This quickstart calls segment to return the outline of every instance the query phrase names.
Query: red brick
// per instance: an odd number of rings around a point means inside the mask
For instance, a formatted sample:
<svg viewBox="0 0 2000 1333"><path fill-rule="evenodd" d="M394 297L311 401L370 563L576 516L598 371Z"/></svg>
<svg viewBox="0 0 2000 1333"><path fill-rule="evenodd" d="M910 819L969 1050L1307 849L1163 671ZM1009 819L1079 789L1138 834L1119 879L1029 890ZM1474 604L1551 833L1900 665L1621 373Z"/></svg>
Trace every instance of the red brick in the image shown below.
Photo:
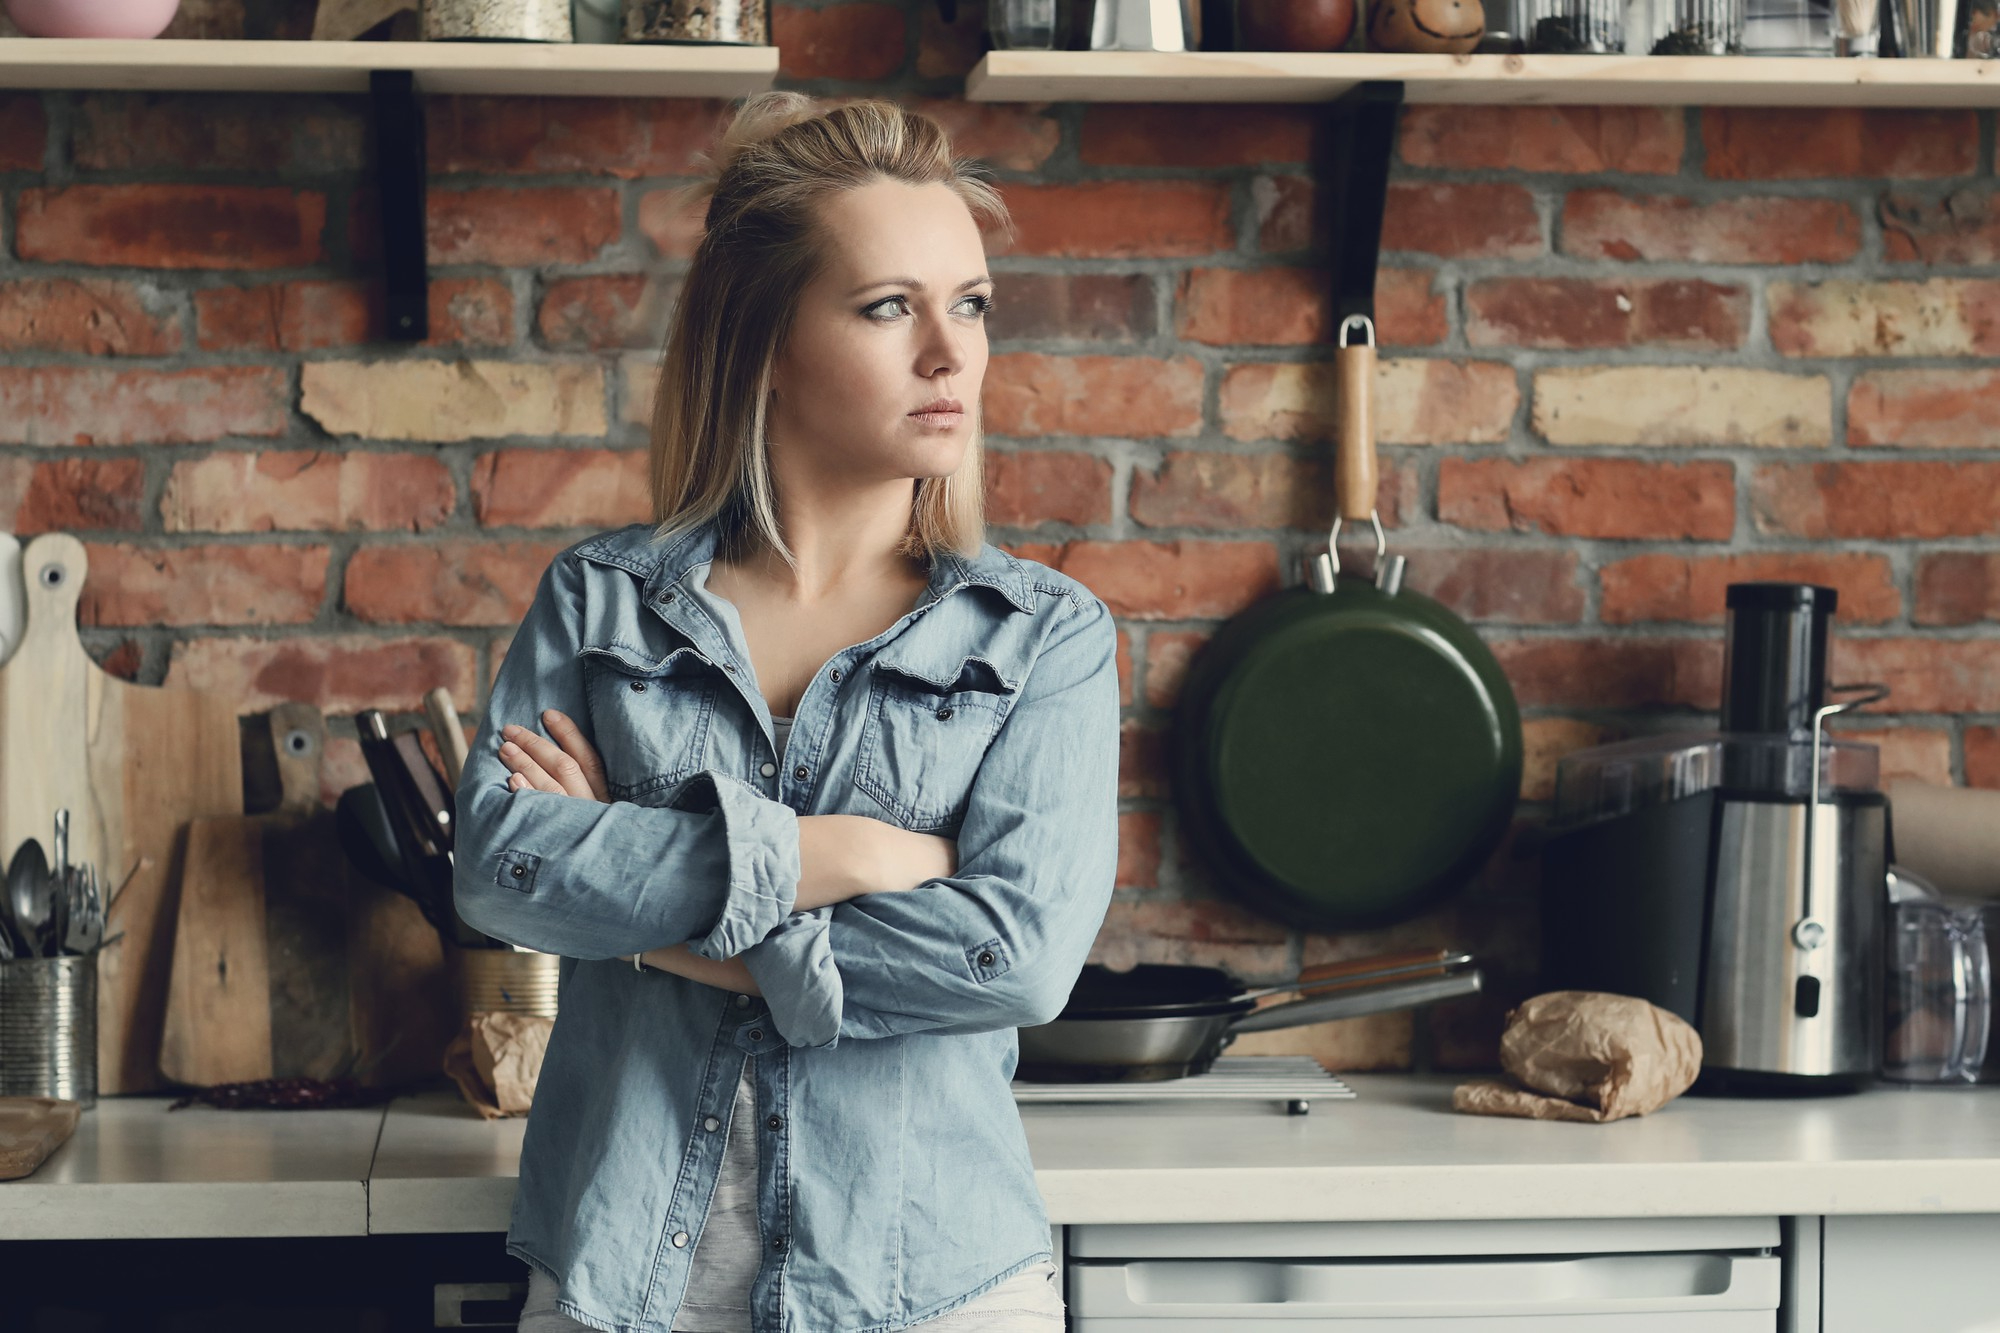
<svg viewBox="0 0 2000 1333"><path fill-rule="evenodd" d="M276 436L287 428L289 396L284 369L276 367L216 367L182 370L116 370L94 366L25 368L0 365L0 444L89 445L172 444L206 441L229 435Z"/></svg>
<svg viewBox="0 0 2000 1333"><path fill-rule="evenodd" d="M537 330L546 346L568 349L632 348L657 346L679 285L678 278L640 274L605 274L551 281L546 285L537 317Z"/></svg>
<svg viewBox="0 0 2000 1333"><path fill-rule="evenodd" d="M2000 214L1991 191L1958 190L1940 199L1892 192L1881 203L1878 214L1882 229L1884 257L1891 261L1962 265L1991 264L2000 259Z"/></svg>
<svg viewBox="0 0 2000 1333"><path fill-rule="evenodd" d="M1336 500L1331 458L1300 458L1284 453L1240 454L1197 450L1168 452L1156 471L1134 470L1128 510L1135 521L1147 527L1186 527L1226 530L1249 528L1304 529L1324 534L1331 524ZM1384 526L1396 527L1417 504L1419 481L1414 465L1392 462L1380 468L1376 504Z"/></svg>
<svg viewBox="0 0 2000 1333"><path fill-rule="evenodd" d="M194 293L198 344L205 350L303 351L355 346L378 340L386 324L382 284L371 280L303 280L247 287L202 289ZM429 335L420 346L501 345L513 342L511 290L490 278L432 276L428 289Z"/></svg>
<svg viewBox="0 0 2000 1333"><path fill-rule="evenodd" d="M703 234L705 217L700 206L691 206L680 196L680 187L645 191L639 198L636 222L638 233L645 238L659 257L674 259L688 259L694 255Z"/></svg>
<svg viewBox="0 0 2000 1333"><path fill-rule="evenodd" d="M2000 281L1933 279L1919 282L1833 281L1809 283L1774 282L1768 286L1769 334L1774 349L1789 355L1831 357L1895 355L1940 356L2000 354Z"/></svg>
<svg viewBox="0 0 2000 1333"><path fill-rule="evenodd" d="M1015 242L1006 252L1013 255L1085 258L1158 258L1197 257L1234 248L1228 189L1224 183L1204 181L1111 181L1075 184L1005 184L1002 191L1014 224Z"/></svg>
<svg viewBox="0 0 2000 1333"><path fill-rule="evenodd" d="M279 104L234 93L208 94L98 91L77 96L69 146L72 163L80 171L143 171L162 174L238 173L264 176L358 172L370 165L366 104L298 100Z"/></svg>
<svg viewBox="0 0 2000 1333"><path fill-rule="evenodd" d="M1977 168L1978 123L1972 110L1738 107L1708 107L1702 113L1706 174L1713 179L1930 178L1972 174Z"/></svg>
<svg viewBox="0 0 2000 1333"><path fill-rule="evenodd" d="M905 104L937 121L948 135L955 155L979 159L1000 170L1032 172L1041 168L1061 144L1061 125L1046 103L976 103L957 96L943 97L912 97L901 99ZM978 14L978 5L965 5L960 11ZM936 6L924 11L927 20Z"/></svg>
<svg viewBox="0 0 2000 1333"><path fill-rule="evenodd" d="M1384 251L1413 251L1460 259L1490 258L1531 259L1544 253L1543 227L1528 190L1509 184L1393 183L1389 186L1380 244Z"/></svg>
<svg viewBox="0 0 2000 1333"><path fill-rule="evenodd" d="M2000 727L1986 726L1966 726L1963 737L1965 778L1967 786L1987 789L2000 788Z"/></svg>
<svg viewBox="0 0 2000 1333"><path fill-rule="evenodd" d="M1174 707L1192 660L1209 638L1209 633L1198 631L1179 631L1155 628L1148 631L1145 652L1145 701L1153 708L1167 710Z"/></svg>
<svg viewBox="0 0 2000 1333"><path fill-rule="evenodd" d="M166 532L261 532L287 530L425 530L446 521L454 507L455 485L442 460L429 456L351 451L225 451L174 464L160 505Z"/></svg>
<svg viewBox="0 0 2000 1333"><path fill-rule="evenodd" d="M1505 459L1443 459L1438 472L1438 517L1442 522L1476 530L1534 532L1573 537L1727 540L1735 530L1734 469L1727 461L1662 464L1623 459L1563 458Z"/></svg>
<svg viewBox="0 0 2000 1333"><path fill-rule="evenodd" d="M1691 279L1592 280L1576 278L1501 278L1471 283L1465 290L1466 336L1469 345L1565 349L1658 345L1705 350L1741 347L1748 330L1751 298L1746 288Z"/></svg>
<svg viewBox="0 0 2000 1333"><path fill-rule="evenodd" d="M1574 551L1484 548L1396 549L1408 559L1404 586L1433 598L1470 621L1518 623L1573 623L1581 619L1585 608L1583 589L1577 584L1578 558Z"/></svg>
<svg viewBox="0 0 2000 1333"><path fill-rule="evenodd" d="M1165 360L1144 357L1015 353L991 357L983 395L982 420L985 431L1002 436L1099 435L1135 438L1190 435L1200 431L1203 366L1192 358Z"/></svg>
<svg viewBox="0 0 2000 1333"><path fill-rule="evenodd" d="M362 547L348 559L342 604L358 619L378 623L435 623L460 626L514 625L525 615L540 577L564 544L544 542L449 541L437 544L404 544Z"/></svg>
<svg viewBox="0 0 2000 1333"><path fill-rule="evenodd" d="M1931 638L1862 638L1836 635L1830 649L1830 680L1879 681L1890 685L1892 693L1882 708L1909 713L2000 712L2000 639L1950 640Z"/></svg>
<svg viewBox="0 0 2000 1333"><path fill-rule="evenodd" d="M1120 626L1115 633L1115 663L1119 681L1121 707L1130 706L1133 698L1133 664L1131 650L1130 631Z"/></svg>
<svg viewBox="0 0 2000 1333"><path fill-rule="evenodd" d="M999 278L995 286L996 304L987 321L989 336L996 342L1037 337L1085 340L1095 343L1131 343L1151 336L1156 330L1154 290L1146 275L1085 274L1008 272Z"/></svg>
<svg viewBox="0 0 2000 1333"><path fill-rule="evenodd" d="M304 266L322 262L327 203L324 194L287 187L181 183L151 183L25 188L19 195L15 237L16 254L25 261L164 269L259 269Z"/></svg>
<svg viewBox="0 0 2000 1333"><path fill-rule="evenodd" d="M1085 106L1078 151L1080 161L1088 165L1107 166L1193 168L1239 168L1250 164L1304 162L1310 154L1312 130L1317 114L1314 108L1282 105L1099 103Z"/></svg>
<svg viewBox="0 0 2000 1333"><path fill-rule="evenodd" d="M719 100L694 98L530 97L497 95L436 97L426 100L426 165L433 174L607 175L623 179L694 174L699 153L713 144L727 118L727 107Z"/></svg>
<svg viewBox="0 0 2000 1333"><path fill-rule="evenodd" d="M1078 525L1104 524L1110 522L1113 467L1108 461L1095 455L1057 451L1000 452L989 450L983 455L987 521L1000 526L1031 527L1050 522Z"/></svg>
<svg viewBox="0 0 2000 1333"><path fill-rule="evenodd" d="M961 4L955 6L954 21L947 25L937 5L918 6L919 30L915 74L923 80L942 79L961 80L975 68L990 44L987 36L984 4Z"/></svg>
<svg viewBox="0 0 2000 1333"><path fill-rule="evenodd" d="M1324 341L1328 333L1331 280L1327 272L1303 269L1277 268L1249 270L1227 269L1194 269L1183 274L1177 293L1177 335L1181 340L1221 345L1240 344L1283 345L1311 344Z"/></svg>
<svg viewBox="0 0 2000 1333"><path fill-rule="evenodd" d="M1122 798L1164 799L1170 794L1166 770L1165 736L1161 728L1128 719L1120 727L1120 774L1117 794Z"/></svg>
<svg viewBox="0 0 2000 1333"><path fill-rule="evenodd" d="M482 526L559 527L615 527L653 519L647 451L596 449L507 449L480 455L472 471L471 486L477 520Z"/></svg>
<svg viewBox="0 0 2000 1333"><path fill-rule="evenodd" d="M480 698L473 650L467 643L436 637L396 638L351 635L332 636L201 638L173 644L166 683L222 693L233 698L240 713L254 712L290 700L310 703L328 713L347 714L366 708L413 710L430 689L443 686L462 702Z"/></svg>
<svg viewBox="0 0 2000 1333"><path fill-rule="evenodd" d="M1752 509L1758 530L1810 538L1927 539L1955 536L1984 536L2000 533L2000 462L1953 463L1889 461L1770 466L1758 470L1752 480Z"/></svg>
<svg viewBox="0 0 2000 1333"><path fill-rule="evenodd" d="M1116 888L1152 888L1158 884L1161 859L1160 843L1162 818L1157 811L1127 811L1119 813L1117 837L1118 859L1114 884Z"/></svg>
<svg viewBox="0 0 2000 1333"><path fill-rule="evenodd" d="M904 67L908 44L906 11L898 6L864 1L860 3L838 4L815 10L781 3L771 9L771 42L779 48L781 75L791 79L831 79L873 82L888 80Z"/></svg>
<svg viewBox="0 0 2000 1333"><path fill-rule="evenodd" d="M37 91L0 92L0 171L38 172L43 169L47 130L41 93Z"/></svg>
<svg viewBox="0 0 2000 1333"><path fill-rule="evenodd" d="M1080 540L1064 543L1042 562L1084 583L1119 617L1135 620L1166 620L1228 617L1280 587L1276 549L1268 541L1114 541Z"/></svg>
<svg viewBox="0 0 2000 1333"><path fill-rule="evenodd" d="M0 458L0 530L22 536L54 530L101 530L138 531L144 527L145 463L140 459L61 458L50 462L17 456Z"/></svg>
<svg viewBox="0 0 2000 1333"><path fill-rule="evenodd" d="M1671 554L1646 554L1611 563L1599 570L1603 593L1598 616L1607 624L1663 621L1723 624L1727 584L1746 581L1794 581L1832 586L1839 592L1838 615L1842 625L1884 623L1901 615L1901 597L1887 558L1877 554L1809 552L1762 552L1725 556L1689 557Z"/></svg>
<svg viewBox="0 0 2000 1333"><path fill-rule="evenodd" d="M619 238L621 226L618 194L612 189L548 187L519 189L477 188L457 190L431 189L427 195L427 251L430 264L484 264L513 267L590 262Z"/></svg>
<svg viewBox="0 0 2000 1333"><path fill-rule="evenodd" d="M1942 786L1954 785L1951 768L1951 738L1948 731L1937 727L1905 726L1845 730L1844 739L1879 746L1880 778L1884 786L1894 780L1906 778Z"/></svg>
<svg viewBox="0 0 2000 1333"><path fill-rule="evenodd" d="M162 356L176 354L183 348L177 309L159 293L120 279L66 278L53 279L32 278L0 283L0 350L65 352L91 356Z"/></svg>
<svg viewBox="0 0 2000 1333"><path fill-rule="evenodd" d="M1465 362L1440 358L1397 358L1378 361L1374 395L1374 424L1379 445L1493 443L1507 439L1520 400L1514 368L1502 362ZM1223 429L1231 438L1241 440L1284 439L1330 440L1334 436L1338 403L1333 363L1252 363L1228 367L1217 398Z"/></svg>
<svg viewBox="0 0 2000 1333"><path fill-rule="evenodd" d="M1958 551L1927 555L1918 567L1914 620L1921 625L1965 625L2000 619L2000 557L1986 552Z"/></svg>
<svg viewBox="0 0 2000 1333"><path fill-rule="evenodd" d="M262 625L303 623L316 618L324 598L330 550L324 545L228 545L157 548L89 543L90 570L79 604L79 623L88 626L139 625Z"/></svg>
<svg viewBox="0 0 2000 1333"><path fill-rule="evenodd" d="M1934 448L1989 448L2000 435L2000 372L1961 367L1950 369L1897 369L1868 371L1857 375L1847 396L1848 442L1852 445L1883 445Z"/></svg>
<svg viewBox="0 0 2000 1333"><path fill-rule="evenodd" d="M137 684L144 657L144 648L137 640L126 638L100 655L97 647L86 645L86 651L106 673Z"/></svg>
<svg viewBox="0 0 2000 1333"><path fill-rule="evenodd" d="M1679 170L1685 145L1685 113L1678 107L1417 105L1404 108L1398 144L1402 161L1409 166L1553 173L1672 175Z"/></svg>
<svg viewBox="0 0 2000 1333"><path fill-rule="evenodd" d="M1755 196L1702 202L1679 196L1626 194L1615 190L1592 189L1570 192L1563 206L1560 251L1584 259L1735 264L1843 263L1857 256L1860 246L1860 219L1853 204L1839 200Z"/></svg>
<svg viewBox="0 0 2000 1333"><path fill-rule="evenodd" d="M1295 975L1288 960L1289 933L1283 925L1238 904L1214 899L1185 900L1113 898L1088 958L1117 970L1126 970L1142 962L1221 967L1245 982L1267 977L1274 983Z"/></svg>
<svg viewBox="0 0 2000 1333"><path fill-rule="evenodd" d="M1521 705L1530 708L1632 708L1665 707L1716 709L1720 701L1722 642L1718 635L1695 639L1657 638L1492 638L1488 640L1507 675Z"/></svg>

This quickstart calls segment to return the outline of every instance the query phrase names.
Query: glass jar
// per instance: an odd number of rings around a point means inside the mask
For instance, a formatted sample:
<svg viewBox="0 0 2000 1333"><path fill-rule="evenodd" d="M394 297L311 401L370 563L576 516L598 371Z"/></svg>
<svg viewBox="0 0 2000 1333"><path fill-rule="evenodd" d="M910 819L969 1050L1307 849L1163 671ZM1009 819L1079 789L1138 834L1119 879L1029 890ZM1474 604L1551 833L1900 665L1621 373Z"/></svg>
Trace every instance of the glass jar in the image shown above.
<svg viewBox="0 0 2000 1333"><path fill-rule="evenodd" d="M769 11L766 0L624 0L623 40L628 43L671 42L770 45Z"/></svg>
<svg viewBox="0 0 2000 1333"><path fill-rule="evenodd" d="M1057 0L989 0L987 11L987 29L994 49L1056 50L1058 22Z"/></svg>
<svg viewBox="0 0 2000 1333"><path fill-rule="evenodd" d="M1743 0L1656 0L1649 53L1655 55L1739 55L1743 49L1744 15Z"/></svg>
<svg viewBox="0 0 2000 1333"><path fill-rule="evenodd" d="M573 34L570 0L420 0L422 36L425 41L467 40L497 40L571 43Z"/></svg>
<svg viewBox="0 0 2000 1333"><path fill-rule="evenodd" d="M1541 53L1619 54L1624 50L1624 0L1524 0L1516 7L1527 51Z"/></svg>

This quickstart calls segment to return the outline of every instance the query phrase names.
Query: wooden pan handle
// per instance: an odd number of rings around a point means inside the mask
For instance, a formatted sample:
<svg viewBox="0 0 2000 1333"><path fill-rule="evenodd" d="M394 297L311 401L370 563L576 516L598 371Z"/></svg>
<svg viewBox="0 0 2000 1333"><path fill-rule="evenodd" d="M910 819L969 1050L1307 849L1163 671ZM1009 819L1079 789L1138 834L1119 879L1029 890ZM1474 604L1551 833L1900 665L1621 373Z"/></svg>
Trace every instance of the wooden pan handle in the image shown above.
<svg viewBox="0 0 2000 1333"><path fill-rule="evenodd" d="M1426 965L1435 965L1439 971L1444 971L1444 960L1452 956L1452 950L1434 948L1379 955L1301 969L1299 982L1313 982L1351 975Z"/></svg>
<svg viewBox="0 0 2000 1333"><path fill-rule="evenodd" d="M1337 406L1336 429L1336 492L1342 521L1367 520L1376 508L1378 476L1372 409L1376 350L1371 342L1352 342L1335 352Z"/></svg>

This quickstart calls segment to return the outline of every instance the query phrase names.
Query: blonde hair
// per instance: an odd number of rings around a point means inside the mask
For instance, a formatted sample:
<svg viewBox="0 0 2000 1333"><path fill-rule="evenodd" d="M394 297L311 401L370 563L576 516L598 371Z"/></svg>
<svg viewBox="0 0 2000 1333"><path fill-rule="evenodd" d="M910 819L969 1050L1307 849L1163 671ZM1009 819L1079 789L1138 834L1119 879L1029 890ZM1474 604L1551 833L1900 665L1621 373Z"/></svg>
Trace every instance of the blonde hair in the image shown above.
<svg viewBox="0 0 2000 1333"><path fill-rule="evenodd" d="M759 539L791 565L794 559L779 530L766 433L766 409L772 366L791 324L798 293L820 269L826 254L815 205L827 196L884 178L913 185L946 184L965 202L977 224L1004 232L1011 226L1004 204L976 161L952 157L946 133L934 119L882 99L859 100L829 108L793 91L772 91L747 98L713 149L702 157L702 176L680 193L685 207L707 199L705 229L684 280L664 349L653 410L650 473L656 539L664 541L719 516L724 520L720 549L734 557ZM961 466L952 475L917 479L910 525L898 551L927 560L942 547L975 556L984 540L982 441L978 407L974 404L970 443Z"/></svg>

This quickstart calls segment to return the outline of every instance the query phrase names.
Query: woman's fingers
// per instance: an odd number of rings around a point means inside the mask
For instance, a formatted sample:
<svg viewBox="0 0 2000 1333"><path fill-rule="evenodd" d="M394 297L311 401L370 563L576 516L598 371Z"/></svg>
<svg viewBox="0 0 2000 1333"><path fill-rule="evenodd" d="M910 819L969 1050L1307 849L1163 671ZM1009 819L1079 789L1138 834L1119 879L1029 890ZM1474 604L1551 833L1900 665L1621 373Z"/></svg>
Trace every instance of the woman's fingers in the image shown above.
<svg viewBox="0 0 2000 1333"><path fill-rule="evenodd" d="M570 717L558 710L548 708L542 715L544 724L561 749L575 761L583 774L594 799L601 802L609 800L604 768L599 754Z"/></svg>
<svg viewBox="0 0 2000 1333"><path fill-rule="evenodd" d="M501 758L536 789L590 799L596 799L580 765L553 742L526 728L510 725L502 728Z"/></svg>

